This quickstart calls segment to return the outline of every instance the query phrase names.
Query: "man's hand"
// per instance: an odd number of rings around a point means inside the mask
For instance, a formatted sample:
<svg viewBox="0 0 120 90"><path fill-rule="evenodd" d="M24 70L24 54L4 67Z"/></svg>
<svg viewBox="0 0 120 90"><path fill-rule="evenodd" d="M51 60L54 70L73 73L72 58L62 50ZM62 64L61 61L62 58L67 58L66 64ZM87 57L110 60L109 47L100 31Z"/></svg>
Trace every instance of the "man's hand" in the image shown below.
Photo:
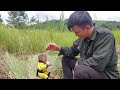
<svg viewBox="0 0 120 90"><path fill-rule="evenodd" d="M54 43L48 43L45 48L45 50L58 51L60 51L61 47L58 45Z"/></svg>

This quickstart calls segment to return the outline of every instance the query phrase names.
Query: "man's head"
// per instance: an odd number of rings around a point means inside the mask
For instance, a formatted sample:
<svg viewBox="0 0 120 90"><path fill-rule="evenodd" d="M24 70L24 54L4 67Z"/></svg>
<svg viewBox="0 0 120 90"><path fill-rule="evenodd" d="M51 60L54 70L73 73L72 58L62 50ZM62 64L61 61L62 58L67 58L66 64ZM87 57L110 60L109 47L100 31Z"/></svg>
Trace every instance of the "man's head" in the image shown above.
<svg viewBox="0 0 120 90"><path fill-rule="evenodd" d="M77 36L81 39L84 39L90 37L91 34L93 30L93 26L92 19L88 12L86 11L75 11L75 12L71 14L68 20L67 25L69 30L74 32L76 36Z"/></svg>
<svg viewBox="0 0 120 90"><path fill-rule="evenodd" d="M41 62L46 63L47 59L47 56L46 55L42 53L42 55L41 53L38 57L38 60Z"/></svg>

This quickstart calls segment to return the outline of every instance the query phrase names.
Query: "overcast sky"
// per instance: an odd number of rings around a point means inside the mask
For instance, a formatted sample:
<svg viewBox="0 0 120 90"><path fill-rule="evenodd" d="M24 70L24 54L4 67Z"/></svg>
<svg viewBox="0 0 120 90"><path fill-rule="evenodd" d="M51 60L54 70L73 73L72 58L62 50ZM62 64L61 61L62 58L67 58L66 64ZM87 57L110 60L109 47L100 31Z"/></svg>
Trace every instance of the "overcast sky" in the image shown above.
<svg viewBox="0 0 120 90"><path fill-rule="evenodd" d="M92 17L94 21L95 20L105 20L116 21L120 21L120 11L88 11ZM47 18L51 20L52 19L59 19L61 12L62 11L27 11L27 13L29 17L29 18L33 16L39 16L39 18L41 21L45 21L47 16L49 17ZM8 11L0 11L1 16L5 23L6 19L8 19ZM75 11L64 11L65 18L69 18L70 14L74 12Z"/></svg>

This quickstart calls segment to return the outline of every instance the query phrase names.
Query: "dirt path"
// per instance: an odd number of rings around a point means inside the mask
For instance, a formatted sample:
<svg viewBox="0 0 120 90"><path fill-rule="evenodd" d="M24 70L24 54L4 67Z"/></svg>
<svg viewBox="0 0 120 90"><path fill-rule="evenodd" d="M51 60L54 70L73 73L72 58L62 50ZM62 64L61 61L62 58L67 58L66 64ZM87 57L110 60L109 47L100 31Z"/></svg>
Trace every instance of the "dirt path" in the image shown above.
<svg viewBox="0 0 120 90"><path fill-rule="evenodd" d="M4 60L4 53L0 52L0 79L7 79L8 78L6 74L7 70L5 69Z"/></svg>

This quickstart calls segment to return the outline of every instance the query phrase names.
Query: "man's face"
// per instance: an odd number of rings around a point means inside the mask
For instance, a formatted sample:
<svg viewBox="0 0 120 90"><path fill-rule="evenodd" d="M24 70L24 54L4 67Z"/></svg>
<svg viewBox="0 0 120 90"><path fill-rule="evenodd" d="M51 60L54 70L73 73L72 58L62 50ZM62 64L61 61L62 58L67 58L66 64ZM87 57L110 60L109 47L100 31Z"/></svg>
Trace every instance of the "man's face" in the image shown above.
<svg viewBox="0 0 120 90"><path fill-rule="evenodd" d="M84 29L77 25L75 25L71 28L72 30L72 32L74 32L76 36L80 38L82 40L83 40L89 36L90 34L89 30L90 32L90 26L86 26Z"/></svg>

